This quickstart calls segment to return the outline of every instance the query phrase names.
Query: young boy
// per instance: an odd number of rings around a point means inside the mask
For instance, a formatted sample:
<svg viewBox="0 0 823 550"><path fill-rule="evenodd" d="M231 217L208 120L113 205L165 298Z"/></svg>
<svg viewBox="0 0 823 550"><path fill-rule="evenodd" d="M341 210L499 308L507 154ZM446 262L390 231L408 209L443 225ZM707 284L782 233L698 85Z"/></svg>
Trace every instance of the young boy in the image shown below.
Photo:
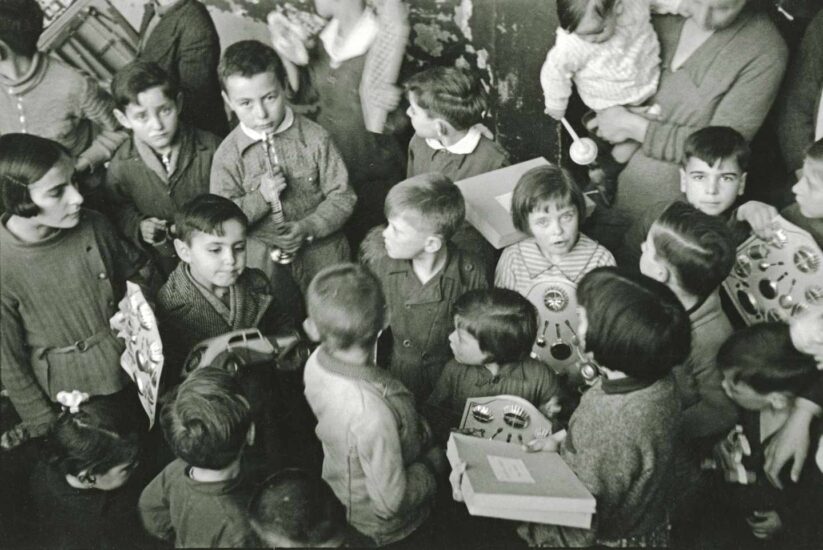
<svg viewBox="0 0 823 550"><path fill-rule="evenodd" d="M249 265L272 275L273 263L270 254L275 249L294 256L290 270L304 292L316 272L326 266L351 259L349 246L340 230L353 211L357 197L349 186L346 168L328 133L318 125L295 113L286 104L286 74L281 60L271 48L257 41L241 41L230 46L224 53L219 69L224 98L240 120L239 126L232 131L215 153L211 176L211 192L233 199L249 218Z"/></svg>
<svg viewBox="0 0 823 550"><path fill-rule="evenodd" d="M430 172L439 172L456 181L504 167L509 164L507 153L489 137L488 131L481 123L483 114L487 107L485 92L479 80L458 69L443 67L435 67L416 74L404 84L410 106L407 112L415 131L408 148L407 178Z"/></svg>
<svg viewBox="0 0 823 550"><path fill-rule="evenodd" d="M782 211L782 216L810 233L820 247L823 248L823 138L814 143L807 151L803 165L802 176L798 182L791 188L797 201Z"/></svg>
<svg viewBox="0 0 823 550"><path fill-rule="evenodd" d="M324 450L323 477L347 509L349 524L367 539L361 546L383 546L409 537L429 517L436 490L436 475L445 472L445 462L436 448L429 449L430 433L425 421L417 414L412 394L389 373L375 364L376 340L386 325L387 307L377 279L363 268L352 264L342 264L322 270L311 283L307 297L309 316L305 326L310 336L322 343L306 363L304 376L306 397L318 420L316 431ZM420 547L429 546L434 542L418 540Z"/></svg>
<svg viewBox="0 0 823 550"><path fill-rule="evenodd" d="M343 506L325 482L301 469L291 468L279 472L267 479L258 489L249 506L249 519L253 528L264 545L269 548L297 548L338 547L344 545L346 534L346 512Z"/></svg>
<svg viewBox="0 0 823 550"><path fill-rule="evenodd" d="M743 136L730 127L709 126L696 131L686 139L680 171L680 187L683 194L682 201L687 202L705 214L718 217L725 221L731 230L735 246L748 238L751 231L759 235L768 236L771 231L771 222L778 212L773 206L757 201L747 201L736 208L732 207L744 193L750 154L749 146ZM633 269L637 266L641 252L640 245L645 239L652 224L668 206L669 201L656 204L631 226L625 236L622 247L616 253L618 264Z"/></svg>
<svg viewBox="0 0 823 550"><path fill-rule="evenodd" d="M138 58L142 60L156 63L181 85L183 101L180 115L182 120L193 127L210 132L223 138L229 131L218 80L217 71L221 48L217 31L206 7L198 0L157 0L147 3L139 30L140 37Z"/></svg>
<svg viewBox="0 0 823 550"><path fill-rule="evenodd" d="M787 543L786 548L806 546L798 543L808 536L811 526L807 521L816 512L810 511L804 513L804 509L818 510L808 498L821 488L815 488L811 473L807 471L798 485L788 484L785 492L770 484L764 474L765 448L773 436L787 421L797 395L808 388L819 376L814 358L798 351L793 345L788 326L781 323L763 323L746 328L732 335L718 351L718 364L723 374L723 389L741 410L741 421L724 441L716 447L715 455L719 459L726 481L733 483L737 511L743 513L753 535L760 539L776 539L774 543Z"/></svg>
<svg viewBox="0 0 823 550"><path fill-rule="evenodd" d="M391 334L391 355L389 369L414 395L419 404L425 402L451 355L447 338L454 328L453 305L459 296L471 289L488 287L489 276L472 257L449 242L465 216L465 203L459 190L448 177L432 173L409 178L391 189L386 199L385 210L389 225L382 231L383 243L378 243L376 230L363 243L361 255L364 262L380 280L388 304Z"/></svg>
<svg viewBox="0 0 823 550"><path fill-rule="evenodd" d="M191 127L179 121L182 95L176 82L156 64L143 61L135 61L116 73L111 87L116 106L114 113L119 122L133 133L131 138L118 149L108 168L106 185L116 223L126 236L149 254L166 278L177 263L177 259L170 244L170 231L175 213L197 196L208 193L212 158L220 142L213 134Z"/></svg>
<svg viewBox="0 0 823 550"><path fill-rule="evenodd" d="M249 405L232 374L212 366L195 370L178 388L172 400L161 411L162 430L177 457L144 489L139 502L139 510L144 527L153 536L174 543L174 547L215 547L236 548L257 546L258 542L244 514L252 488L245 478L241 460L245 446L254 443L255 432Z"/></svg>
<svg viewBox="0 0 823 550"><path fill-rule="evenodd" d="M19 132L32 134L55 140L68 149L76 160L75 169L82 173L102 167L126 137L113 115L114 106L110 96L92 79L54 57L37 51L37 43L43 28L43 12L36 0L7 0L0 5L0 134Z"/></svg>

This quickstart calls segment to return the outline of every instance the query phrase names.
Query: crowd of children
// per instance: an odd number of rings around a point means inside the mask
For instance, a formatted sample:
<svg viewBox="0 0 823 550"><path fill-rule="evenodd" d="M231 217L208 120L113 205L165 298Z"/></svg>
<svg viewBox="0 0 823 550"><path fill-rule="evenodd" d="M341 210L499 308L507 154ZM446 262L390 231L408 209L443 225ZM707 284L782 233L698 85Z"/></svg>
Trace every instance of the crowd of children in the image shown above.
<svg viewBox="0 0 823 550"><path fill-rule="evenodd" d="M593 114L583 117L600 144L610 146L582 179L552 163L529 169L512 186L510 220L524 238L498 252L466 220L466 201L455 181L508 166L511 159L486 126L488 94L478 77L458 68L434 67L400 80L388 60L407 38L407 11L399 0L314 0L318 16L329 20L316 39L287 52L255 40L241 40L222 50L208 11L197 0L155 0L149 3L140 30L139 57L117 72L108 90L37 47L44 15L36 0L0 0L0 417L1 545L65 548L352 546L406 548L529 546L700 547L707 544L816 549L823 543L823 437L818 420L823 406L823 288L806 291L808 306L788 320L744 326L722 292L740 244L752 234L772 239L779 214L823 244L823 99L818 81L807 135L786 155L803 169L792 182L792 204L748 200L754 115L737 125L728 104L725 119L670 112L678 65L695 94L710 87L722 103L735 97L688 62L713 43L725 53L759 25L778 35L751 0L558 0L558 36L539 75L548 116L564 120L573 88ZM526 399L554 424L553 433L525 443L525 451L558 453L597 501L591 529L471 518L459 504L465 465L448 466L444 444L459 422L467 399L500 395ZM165 357L155 426L150 425L120 359L126 345L109 326L130 281L137 283L153 307ZM306 355L295 365L276 360L204 363L191 351L203 341L246 328L270 336L295 335ZM532 289L551 280L573 291L575 363L570 370L548 366L535 352L548 328ZM630 177L638 162L659 163L657 188L643 188L641 203L631 204L636 182L616 192L616 179ZM786 64L782 42L764 64L744 78L774 80ZM800 44L804 70L823 72L823 58L809 60L810 38ZM680 24L684 33L673 53L666 34ZM403 153L404 111L414 132ZM775 84L758 99L771 105ZM386 115L376 132L374 112ZM808 28L820 28L821 11Z"/></svg>

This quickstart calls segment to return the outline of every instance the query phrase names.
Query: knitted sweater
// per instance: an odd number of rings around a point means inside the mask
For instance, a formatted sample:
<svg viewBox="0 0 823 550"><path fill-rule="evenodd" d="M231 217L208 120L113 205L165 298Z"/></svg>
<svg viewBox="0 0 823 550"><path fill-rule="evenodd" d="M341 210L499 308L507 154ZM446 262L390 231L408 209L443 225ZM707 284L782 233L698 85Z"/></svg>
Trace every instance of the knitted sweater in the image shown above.
<svg viewBox="0 0 823 550"><path fill-rule="evenodd" d="M28 133L52 139L64 145L74 156L84 158L93 166L99 165L110 159L116 149L128 136L121 130L113 114L115 106L110 96L98 86L93 79L55 58L39 53L34 56L30 70L18 80L11 80L0 75L0 134L13 133Z"/></svg>
<svg viewBox="0 0 823 550"><path fill-rule="evenodd" d="M777 30L766 15L744 10L730 26L715 32L676 70L672 70L672 60L686 19L677 15L655 16L653 22L661 44L662 71L658 91L650 101L662 106L661 120L650 121L641 147L633 156L619 177L617 204L635 218L655 202L676 199L679 195L679 165L686 137L704 126L731 126L750 141L760 127L778 91L786 65L787 49Z"/></svg>

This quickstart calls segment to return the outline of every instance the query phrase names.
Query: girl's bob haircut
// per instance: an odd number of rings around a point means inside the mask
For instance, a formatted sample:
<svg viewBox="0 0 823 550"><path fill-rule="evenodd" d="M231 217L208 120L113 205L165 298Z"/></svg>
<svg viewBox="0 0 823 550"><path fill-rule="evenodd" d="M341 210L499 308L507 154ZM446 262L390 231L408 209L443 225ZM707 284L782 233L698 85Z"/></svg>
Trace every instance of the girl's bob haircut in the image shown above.
<svg viewBox="0 0 823 550"><path fill-rule="evenodd" d="M530 235L528 216L533 212L547 209L550 204L555 203L559 206L574 206L578 214L578 230L583 223L586 211L585 204L585 199L579 187L569 172L564 169L549 165L536 167L531 169L521 176L513 192L511 210L513 224L520 231Z"/></svg>
<svg viewBox="0 0 823 550"><path fill-rule="evenodd" d="M32 200L28 187L38 181L64 157L71 159L73 155L64 147L55 141L29 134L14 133L0 136L0 189L1 205L12 215L28 218L36 216L41 210Z"/></svg>

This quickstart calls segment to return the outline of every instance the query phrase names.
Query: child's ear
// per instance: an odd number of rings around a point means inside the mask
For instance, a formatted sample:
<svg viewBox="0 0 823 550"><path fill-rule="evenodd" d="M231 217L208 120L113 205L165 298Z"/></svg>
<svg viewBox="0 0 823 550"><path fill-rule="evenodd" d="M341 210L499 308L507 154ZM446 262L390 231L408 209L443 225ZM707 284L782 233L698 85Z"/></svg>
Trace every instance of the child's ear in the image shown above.
<svg viewBox="0 0 823 550"><path fill-rule="evenodd" d="M781 392L771 392L767 395L767 399L772 409L777 410L782 410L786 409L790 406L791 402L790 398L785 394Z"/></svg>
<svg viewBox="0 0 823 550"><path fill-rule="evenodd" d="M179 258L186 263L191 263L191 251L187 243L180 239L175 238L173 242L175 250Z"/></svg>
<svg viewBox="0 0 823 550"><path fill-rule="evenodd" d="M315 323L311 317L307 317L303 323L303 327L304 331L308 337L312 342L321 342L319 331Z"/></svg>
<svg viewBox="0 0 823 550"><path fill-rule="evenodd" d="M746 187L747 173L748 172L745 172L741 175L740 180L738 192L738 196L742 196L744 193Z"/></svg>
<svg viewBox="0 0 823 550"><path fill-rule="evenodd" d="M233 106L231 101L229 97L226 93L225 91L221 91L221 94L223 99L225 103L229 108L229 109L233 110Z"/></svg>
<svg viewBox="0 0 823 550"><path fill-rule="evenodd" d="M683 167L680 167L679 169L680 187L680 191L685 194L687 190L687 176L685 171Z"/></svg>
<svg viewBox="0 0 823 550"><path fill-rule="evenodd" d="M429 253L435 253L439 251L445 245L444 240L442 236L436 234L427 237L424 245L424 250Z"/></svg>
<svg viewBox="0 0 823 550"><path fill-rule="evenodd" d="M441 119L437 119L435 122L435 126L438 137L448 136L450 127L446 122Z"/></svg>
<svg viewBox="0 0 823 550"><path fill-rule="evenodd" d="M668 285L671 279L672 274L671 271L665 263L656 259L655 259L652 272L650 276L657 281Z"/></svg>
<svg viewBox="0 0 823 550"><path fill-rule="evenodd" d="M131 123L122 110L114 108L113 113L118 122L125 128L129 129L129 130L133 129Z"/></svg>

